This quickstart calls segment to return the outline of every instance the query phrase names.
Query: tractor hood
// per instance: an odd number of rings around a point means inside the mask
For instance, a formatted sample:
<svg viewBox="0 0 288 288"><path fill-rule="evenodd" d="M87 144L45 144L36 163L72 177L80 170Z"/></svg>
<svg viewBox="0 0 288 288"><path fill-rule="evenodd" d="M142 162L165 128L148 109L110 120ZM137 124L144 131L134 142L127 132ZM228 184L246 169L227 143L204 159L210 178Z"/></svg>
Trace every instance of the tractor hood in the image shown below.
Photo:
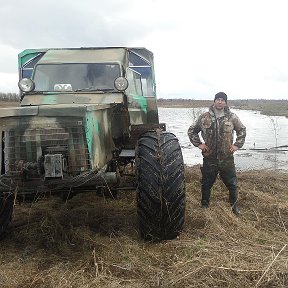
<svg viewBox="0 0 288 288"><path fill-rule="evenodd" d="M62 105L57 104L57 105L30 106L24 107L17 107L1 108L0 118L12 117L31 116L57 117L62 116L70 116L81 117L87 113L87 112L92 111L107 109L113 106L112 104L93 104L89 105L83 104L60 104Z"/></svg>
<svg viewBox="0 0 288 288"><path fill-rule="evenodd" d="M118 104L123 102L123 94L121 93L92 93L83 92L77 93L62 93L46 92L36 94L28 94L23 98L21 102L21 106L47 105L66 104L88 104L86 105L93 104Z"/></svg>

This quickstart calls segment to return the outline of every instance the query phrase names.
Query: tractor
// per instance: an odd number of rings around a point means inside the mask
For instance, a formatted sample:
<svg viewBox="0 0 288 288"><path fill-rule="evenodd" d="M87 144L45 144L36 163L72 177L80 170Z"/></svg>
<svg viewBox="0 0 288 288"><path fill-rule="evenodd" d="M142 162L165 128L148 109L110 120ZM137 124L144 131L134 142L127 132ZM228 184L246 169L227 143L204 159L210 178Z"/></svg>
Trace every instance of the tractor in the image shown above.
<svg viewBox="0 0 288 288"><path fill-rule="evenodd" d="M58 195L67 201L76 194L91 191L108 194L114 197L128 186L123 183L124 176L129 174L133 179L131 188L136 190L137 215L139 224L139 233L143 239L160 240L172 239L178 236L184 226L185 210L185 186L183 157L177 137L166 130L166 125L159 122L157 103L153 53L145 48L110 47L27 49L18 55L20 105L16 107L0 108L0 234L4 233L12 219L13 210L17 201L26 201L45 195Z"/></svg>

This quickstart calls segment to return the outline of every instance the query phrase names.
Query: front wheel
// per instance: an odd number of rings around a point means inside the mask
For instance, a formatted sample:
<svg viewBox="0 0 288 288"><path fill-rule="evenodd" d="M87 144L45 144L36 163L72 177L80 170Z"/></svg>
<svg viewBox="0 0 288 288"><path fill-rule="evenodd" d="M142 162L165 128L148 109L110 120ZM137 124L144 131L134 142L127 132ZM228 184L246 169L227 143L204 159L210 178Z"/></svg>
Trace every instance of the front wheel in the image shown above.
<svg viewBox="0 0 288 288"><path fill-rule="evenodd" d="M137 209L140 233L144 239L155 241L171 239L177 237L183 228L185 215L185 195L184 164L181 149L178 140L174 134L157 130L147 132L140 137L137 143L136 150L136 166L137 188Z"/></svg>
<svg viewBox="0 0 288 288"><path fill-rule="evenodd" d="M13 193L8 193L0 192L0 235L5 232L6 229L10 222L11 222L14 204L14 197Z"/></svg>

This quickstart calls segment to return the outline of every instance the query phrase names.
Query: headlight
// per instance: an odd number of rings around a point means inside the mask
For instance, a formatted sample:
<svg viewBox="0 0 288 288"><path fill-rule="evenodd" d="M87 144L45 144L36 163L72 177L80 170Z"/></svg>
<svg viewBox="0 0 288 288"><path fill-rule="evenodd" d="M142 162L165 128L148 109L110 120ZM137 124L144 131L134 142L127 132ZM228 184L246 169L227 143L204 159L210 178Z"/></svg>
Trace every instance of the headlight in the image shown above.
<svg viewBox="0 0 288 288"><path fill-rule="evenodd" d="M28 78L24 78L22 79L18 82L18 86L22 92L29 92L33 90L34 90L35 86L34 82L30 79Z"/></svg>
<svg viewBox="0 0 288 288"><path fill-rule="evenodd" d="M128 87L128 80L124 77L121 76L121 77L116 78L114 82L114 85L117 90L123 92L121 91L125 91Z"/></svg>

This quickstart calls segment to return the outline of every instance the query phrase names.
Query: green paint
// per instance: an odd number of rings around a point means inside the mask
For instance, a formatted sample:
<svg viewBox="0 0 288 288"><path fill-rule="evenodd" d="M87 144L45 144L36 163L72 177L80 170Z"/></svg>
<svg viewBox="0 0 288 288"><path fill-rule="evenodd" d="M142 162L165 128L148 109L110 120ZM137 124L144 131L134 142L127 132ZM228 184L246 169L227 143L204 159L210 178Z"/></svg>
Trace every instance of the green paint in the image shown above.
<svg viewBox="0 0 288 288"><path fill-rule="evenodd" d="M18 67L20 68L28 61L40 53L46 52L49 49L27 49L18 54Z"/></svg>
<svg viewBox="0 0 288 288"><path fill-rule="evenodd" d="M48 94L50 95L44 95L46 96L42 98L43 100L43 104L57 104L57 95L53 94Z"/></svg>
<svg viewBox="0 0 288 288"><path fill-rule="evenodd" d="M93 111L89 111L91 112L87 112L86 117L86 137L88 146L88 150L90 155L90 159L94 159L93 158L92 156L94 155L93 150L93 135L96 133L98 135L100 130L99 127L99 123L96 117L93 117Z"/></svg>
<svg viewBox="0 0 288 288"><path fill-rule="evenodd" d="M138 102L138 104L142 111L143 110L146 114L147 112L147 100L144 96L140 95L132 95L133 102L134 100L137 104Z"/></svg>

